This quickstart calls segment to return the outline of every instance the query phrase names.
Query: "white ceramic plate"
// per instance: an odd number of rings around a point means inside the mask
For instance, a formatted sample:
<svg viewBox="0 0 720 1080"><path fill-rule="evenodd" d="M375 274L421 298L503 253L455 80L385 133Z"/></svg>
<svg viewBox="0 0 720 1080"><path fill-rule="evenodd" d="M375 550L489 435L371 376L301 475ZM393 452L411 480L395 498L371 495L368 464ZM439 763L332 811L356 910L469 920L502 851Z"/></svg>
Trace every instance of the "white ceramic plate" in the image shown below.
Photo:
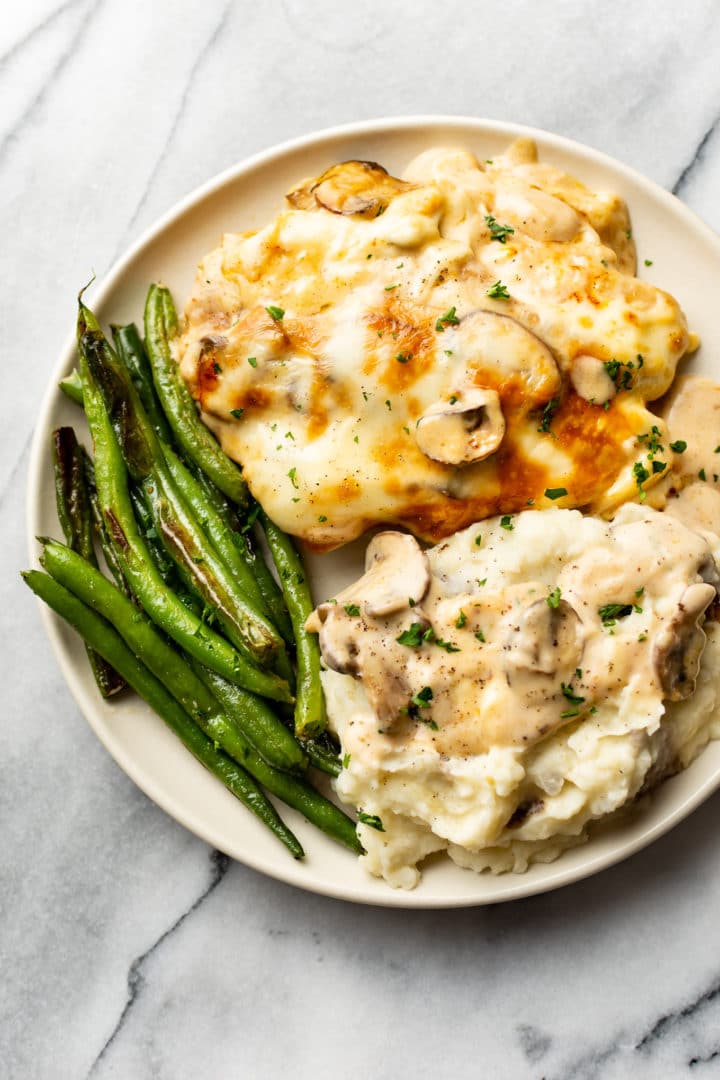
<svg viewBox="0 0 720 1080"><path fill-rule="evenodd" d="M720 326L716 317L716 295L720 277L720 239L674 197L618 162L567 139L519 126L462 118L420 117L376 121L327 130L266 151L216 177L175 207L140 239L89 297L90 304L104 321L140 321L147 284L160 279L170 286L180 308L189 291L198 259L218 243L222 233L261 226L280 205L284 194L299 178L317 174L336 161L353 158L376 160L395 173L420 151L435 144L468 148L483 159L498 153L517 135L530 135L537 140L541 159L565 169L593 188L618 191L629 203L643 275L676 295L704 344L692 363L692 370L720 377L710 358L720 352ZM629 856L669 830L720 786L720 742L710 745L687 771L666 782L629 817L599 831L586 845L566 853L555 863L534 865L526 874L491 877L456 868L447 858L430 860L420 885L412 892L398 891L366 874L358 860L284 807L282 812L308 852L303 862L295 862L263 826L196 762L145 704L131 697L108 706L98 697L79 638L42 606L44 622L68 685L93 730L126 773L169 814L214 846L258 870L304 888L353 901L401 907L446 907L495 903L553 889L596 872ZM55 387L75 362L72 332L59 360L41 410L34 441L29 484L28 519L32 560L37 556L36 535L58 535L49 448L50 430L63 423L80 424L80 414ZM311 574L318 599L331 594L358 573L360 544L351 550L312 559ZM75 307L72 288L67 296L69 320ZM653 259L652 268L644 268L644 258Z"/></svg>

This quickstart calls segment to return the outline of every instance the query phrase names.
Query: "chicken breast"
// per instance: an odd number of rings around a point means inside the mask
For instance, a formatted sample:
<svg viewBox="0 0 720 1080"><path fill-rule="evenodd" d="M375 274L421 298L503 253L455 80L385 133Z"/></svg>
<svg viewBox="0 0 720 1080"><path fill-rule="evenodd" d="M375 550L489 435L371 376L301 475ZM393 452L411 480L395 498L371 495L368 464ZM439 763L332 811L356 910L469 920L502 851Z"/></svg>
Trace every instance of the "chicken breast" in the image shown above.
<svg viewBox="0 0 720 1080"><path fill-rule="evenodd" d="M344 162L295 187L275 219L257 232L229 235L200 264L176 351L181 371L226 452L241 464L252 492L278 524L319 551L345 544L376 523L398 523L434 542L479 519L535 506L579 507L606 514L628 498L642 498L672 460L664 424L645 405L666 392L689 342L685 319L673 297L633 276L635 259L627 208L616 195L592 192L575 179L537 161L533 145L522 139L496 160L481 162L464 149L428 149L397 179L372 162ZM664 447L661 455L647 448L653 439Z"/></svg>

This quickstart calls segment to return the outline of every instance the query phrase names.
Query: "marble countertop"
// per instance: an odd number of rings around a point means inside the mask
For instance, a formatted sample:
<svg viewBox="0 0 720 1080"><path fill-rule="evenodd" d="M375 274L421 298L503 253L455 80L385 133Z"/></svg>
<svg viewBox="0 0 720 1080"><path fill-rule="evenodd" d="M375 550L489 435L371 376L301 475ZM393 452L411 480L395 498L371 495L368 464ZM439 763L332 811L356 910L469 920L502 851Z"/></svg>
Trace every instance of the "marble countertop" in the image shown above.
<svg viewBox="0 0 720 1080"><path fill-rule="evenodd" d="M10 1078L297 1078L336 1076L348 1080L456 1077L542 1080L606 1080L720 1076L720 853L720 797L715 797L676 830L625 864L563 891L510 905L448 913L366 909L299 892L226 860L165 815L118 769L82 719L59 673L34 605L16 575L27 562L24 508L29 445L41 395L70 324L77 283L106 268L155 217L205 178L271 143L331 124L387 114L456 113L523 122L563 133L611 153L676 192L710 224L720 228L720 63L720 25L714 0L689 0L678 6L591 0L363 3L351 9L337 2L190 0L30 0L5 8L0 28L0 307L5 347L0 432L1 629L4 696L0 785L0 1076Z"/></svg>

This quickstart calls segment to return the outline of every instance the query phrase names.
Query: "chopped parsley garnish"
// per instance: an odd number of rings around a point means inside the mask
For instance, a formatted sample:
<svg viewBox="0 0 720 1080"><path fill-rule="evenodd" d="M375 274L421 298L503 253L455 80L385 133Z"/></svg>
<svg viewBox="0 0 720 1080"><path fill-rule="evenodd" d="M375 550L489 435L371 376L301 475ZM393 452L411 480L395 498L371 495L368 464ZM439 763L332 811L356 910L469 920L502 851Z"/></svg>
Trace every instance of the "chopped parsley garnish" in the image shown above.
<svg viewBox="0 0 720 1080"><path fill-rule="evenodd" d="M449 404L453 405L454 404L459 400L457 396L456 395L452 395L449 399Z"/></svg>
<svg viewBox="0 0 720 1080"><path fill-rule="evenodd" d="M644 465L640 462L636 462L633 467L633 473L640 495L640 500L644 501L646 497L646 492L642 486L645 481L650 477L650 473Z"/></svg>
<svg viewBox="0 0 720 1080"><path fill-rule="evenodd" d="M544 407L541 415L540 424L536 431L542 433L549 433L552 420L559 405L559 399L553 397Z"/></svg>
<svg viewBox="0 0 720 1080"><path fill-rule="evenodd" d="M701 468L698 473L699 479L703 481L706 481L706 472L704 468Z"/></svg>
<svg viewBox="0 0 720 1080"><path fill-rule="evenodd" d="M213 365L213 369L216 375L222 373L222 369L218 362L214 362Z"/></svg>
<svg viewBox="0 0 720 1080"><path fill-rule="evenodd" d="M653 425L650 432L643 433L638 436L638 443L646 443L646 448L648 452L648 458L651 462L657 454L664 451L664 447L659 440L662 434L657 425Z"/></svg>
<svg viewBox="0 0 720 1080"><path fill-rule="evenodd" d="M444 332L445 327L449 325L457 325L460 323L460 319L456 315L456 307L452 306L443 316L439 317L436 322L435 328L437 332Z"/></svg>
<svg viewBox="0 0 720 1080"><path fill-rule="evenodd" d="M644 259L644 264L647 268L653 265L653 260L649 259L645 258L647 259Z"/></svg>
<svg viewBox="0 0 720 1080"><path fill-rule="evenodd" d="M288 471L287 476L291 479L291 483L296 490L298 486L296 473L297 471L295 466Z"/></svg>
<svg viewBox="0 0 720 1080"><path fill-rule="evenodd" d="M433 642L439 647L444 649L448 653L455 653L461 651L459 647L448 641L433 636Z"/></svg>
<svg viewBox="0 0 720 1080"><path fill-rule="evenodd" d="M474 635L476 639L482 643L485 643L486 641L483 631L481 630L476 631Z"/></svg>
<svg viewBox="0 0 720 1080"><path fill-rule="evenodd" d="M421 622L415 622L411 624L410 628L402 632L396 639L397 643L416 648L422 646L425 629Z"/></svg>
<svg viewBox="0 0 720 1080"><path fill-rule="evenodd" d="M236 408L231 410L230 411L230 415L239 420L244 413L244 408Z"/></svg>
<svg viewBox="0 0 720 1080"><path fill-rule="evenodd" d="M398 288L399 287L399 283L398 283L386 286L384 291L392 291Z"/></svg>
<svg viewBox="0 0 720 1080"><path fill-rule="evenodd" d="M625 363L614 358L608 361L604 361L603 365L606 371L618 390L629 390L632 386L632 377L631 372L635 367L635 363L632 361Z"/></svg>
<svg viewBox="0 0 720 1080"><path fill-rule="evenodd" d="M393 408L389 399L385 399L385 405L390 412Z"/></svg>
<svg viewBox="0 0 720 1080"><path fill-rule="evenodd" d="M635 596L639 598L643 596L644 594L644 587L640 586L636 591L635 589Z"/></svg>
<svg viewBox="0 0 720 1080"><path fill-rule="evenodd" d="M381 832L386 832L379 816L368 814L362 811L358 811L358 821Z"/></svg>
<svg viewBox="0 0 720 1080"><path fill-rule="evenodd" d="M266 306L266 310L271 317L275 321L279 321L284 318L285 312L281 307L273 305Z"/></svg>
<svg viewBox="0 0 720 1080"><path fill-rule="evenodd" d="M461 610L459 613L455 623L456 628L460 629L464 627L467 621L467 617L465 612Z"/></svg>
<svg viewBox="0 0 720 1080"><path fill-rule="evenodd" d="M492 240L505 244L508 235L514 234L514 228L510 226L501 224L495 219L493 215L485 215L485 221L489 228Z"/></svg>
<svg viewBox="0 0 720 1080"><path fill-rule="evenodd" d="M344 609L346 613L350 616L360 616L360 609L358 605L353 603L344 605Z"/></svg>
<svg viewBox="0 0 720 1080"><path fill-rule="evenodd" d="M500 522L500 527L508 531L512 531L514 528L512 521L512 515L502 515Z"/></svg>
<svg viewBox="0 0 720 1080"><path fill-rule="evenodd" d="M359 436L357 435L355 435L353 441L357 444L359 444Z"/></svg>
<svg viewBox="0 0 720 1080"><path fill-rule="evenodd" d="M556 500L567 495L568 493L566 488L562 487L556 488L547 488L544 493L546 497L552 500Z"/></svg>
<svg viewBox="0 0 720 1080"><path fill-rule="evenodd" d="M319 515L318 520L318 522L323 523L327 522L327 516L325 515Z"/></svg>
<svg viewBox="0 0 720 1080"><path fill-rule="evenodd" d="M663 472L667 468L667 464L665 462L661 462L657 460L652 460L652 470L653 474L658 474Z"/></svg>
<svg viewBox="0 0 720 1080"><path fill-rule="evenodd" d="M349 766L351 759L351 755L348 753L344 753L342 760L342 768L346 770Z"/></svg>
<svg viewBox="0 0 720 1080"><path fill-rule="evenodd" d="M719 445L715 448L714 453L720 453L720 445Z"/></svg>
<svg viewBox="0 0 720 1080"><path fill-rule="evenodd" d="M499 279L487 291L486 295L490 298L502 300L510 299L510 295L505 285Z"/></svg>
<svg viewBox="0 0 720 1080"><path fill-rule="evenodd" d="M254 368L257 368L258 364L256 357L249 357L248 356L247 361L250 366Z"/></svg>
<svg viewBox="0 0 720 1080"><path fill-rule="evenodd" d="M477 534L474 542L476 546L481 546L482 542L482 534Z"/></svg>
<svg viewBox="0 0 720 1080"><path fill-rule="evenodd" d="M687 442L683 440L679 440L670 443L670 449L675 453L679 454L685 452L687 448Z"/></svg>
<svg viewBox="0 0 720 1080"><path fill-rule="evenodd" d="M401 352L396 355L395 359L400 363L405 364L411 360L413 355L412 353L403 353Z"/></svg>
<svg viewBox="0 0 720 1080"><path fill-rule="evenodd" d="M444 354L449 357L453 355L453 350L444 350Z"/></svg>
<svg viewBox="0 0 720 1080"><path fill-rule="evenodd" d="M579 705L585 703L585 697L575 694L572 684L561 683L561 690L564 697L573 705Z"/></svg>
<svg viewBox="0 0 720 1080"><path fill-rule="evenodd" d="M610 603L602 606L597 610L603 624L608 627L614 626L617 619L629 616L637 607L631 604Z"/></svg>
<svg viewBox="0 0 720 1080"><path fill-rule="evenodd" d="M546 601L549 607L556 610L559 606L561 598L561 590L559 586L557 586L546 596Z"/></svg>
<svg viewBox="0 0 720 1080"><path fill-rule="evenodd" d="M576 707L573 708L560 713L560 718L564 719L577 717L579 714L579 709Z"/></svg>
<svg viewBox="0 0 720 1080"><path fill-rule="evenodd" d="M411 703L418 708L428 708L433 699L433 691L431 687L426 686L411 698Z"/></svg>

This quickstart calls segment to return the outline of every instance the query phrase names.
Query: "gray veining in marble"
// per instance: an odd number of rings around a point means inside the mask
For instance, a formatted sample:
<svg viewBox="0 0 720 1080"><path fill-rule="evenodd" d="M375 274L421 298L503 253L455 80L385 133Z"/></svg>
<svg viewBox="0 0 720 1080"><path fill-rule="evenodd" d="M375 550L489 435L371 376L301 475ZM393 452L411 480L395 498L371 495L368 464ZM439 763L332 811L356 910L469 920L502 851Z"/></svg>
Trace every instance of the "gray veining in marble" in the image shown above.
<svg viewBox="0 0 720 1080"><path fill-rule="evenodd" d="M584 0L497 0L344 4L337 0L266 0L262 3L178 0L32 0L3 9L0 31L0 305L4 362L0 433L0 618L4 699L0 732L0 1076L20 1080L240 1078L499 1078L503 1080L644 1080L720 1076L720 801L716 797L671 834L626 864L564 891L507 906L445 914L364 909L309 895L271 881L210 850L160 811L120 772L83 722L58 672L33 604L16 578L27 557L23 509L29 443L41 394L72 317L74 292L93 267L99 275L158 214L208 176L264 146L329 124L390 114L459 113L526 122L588 142L622 159L676 192L716 228L720 227L720 21L714 0L670 4Z"/></svg>

